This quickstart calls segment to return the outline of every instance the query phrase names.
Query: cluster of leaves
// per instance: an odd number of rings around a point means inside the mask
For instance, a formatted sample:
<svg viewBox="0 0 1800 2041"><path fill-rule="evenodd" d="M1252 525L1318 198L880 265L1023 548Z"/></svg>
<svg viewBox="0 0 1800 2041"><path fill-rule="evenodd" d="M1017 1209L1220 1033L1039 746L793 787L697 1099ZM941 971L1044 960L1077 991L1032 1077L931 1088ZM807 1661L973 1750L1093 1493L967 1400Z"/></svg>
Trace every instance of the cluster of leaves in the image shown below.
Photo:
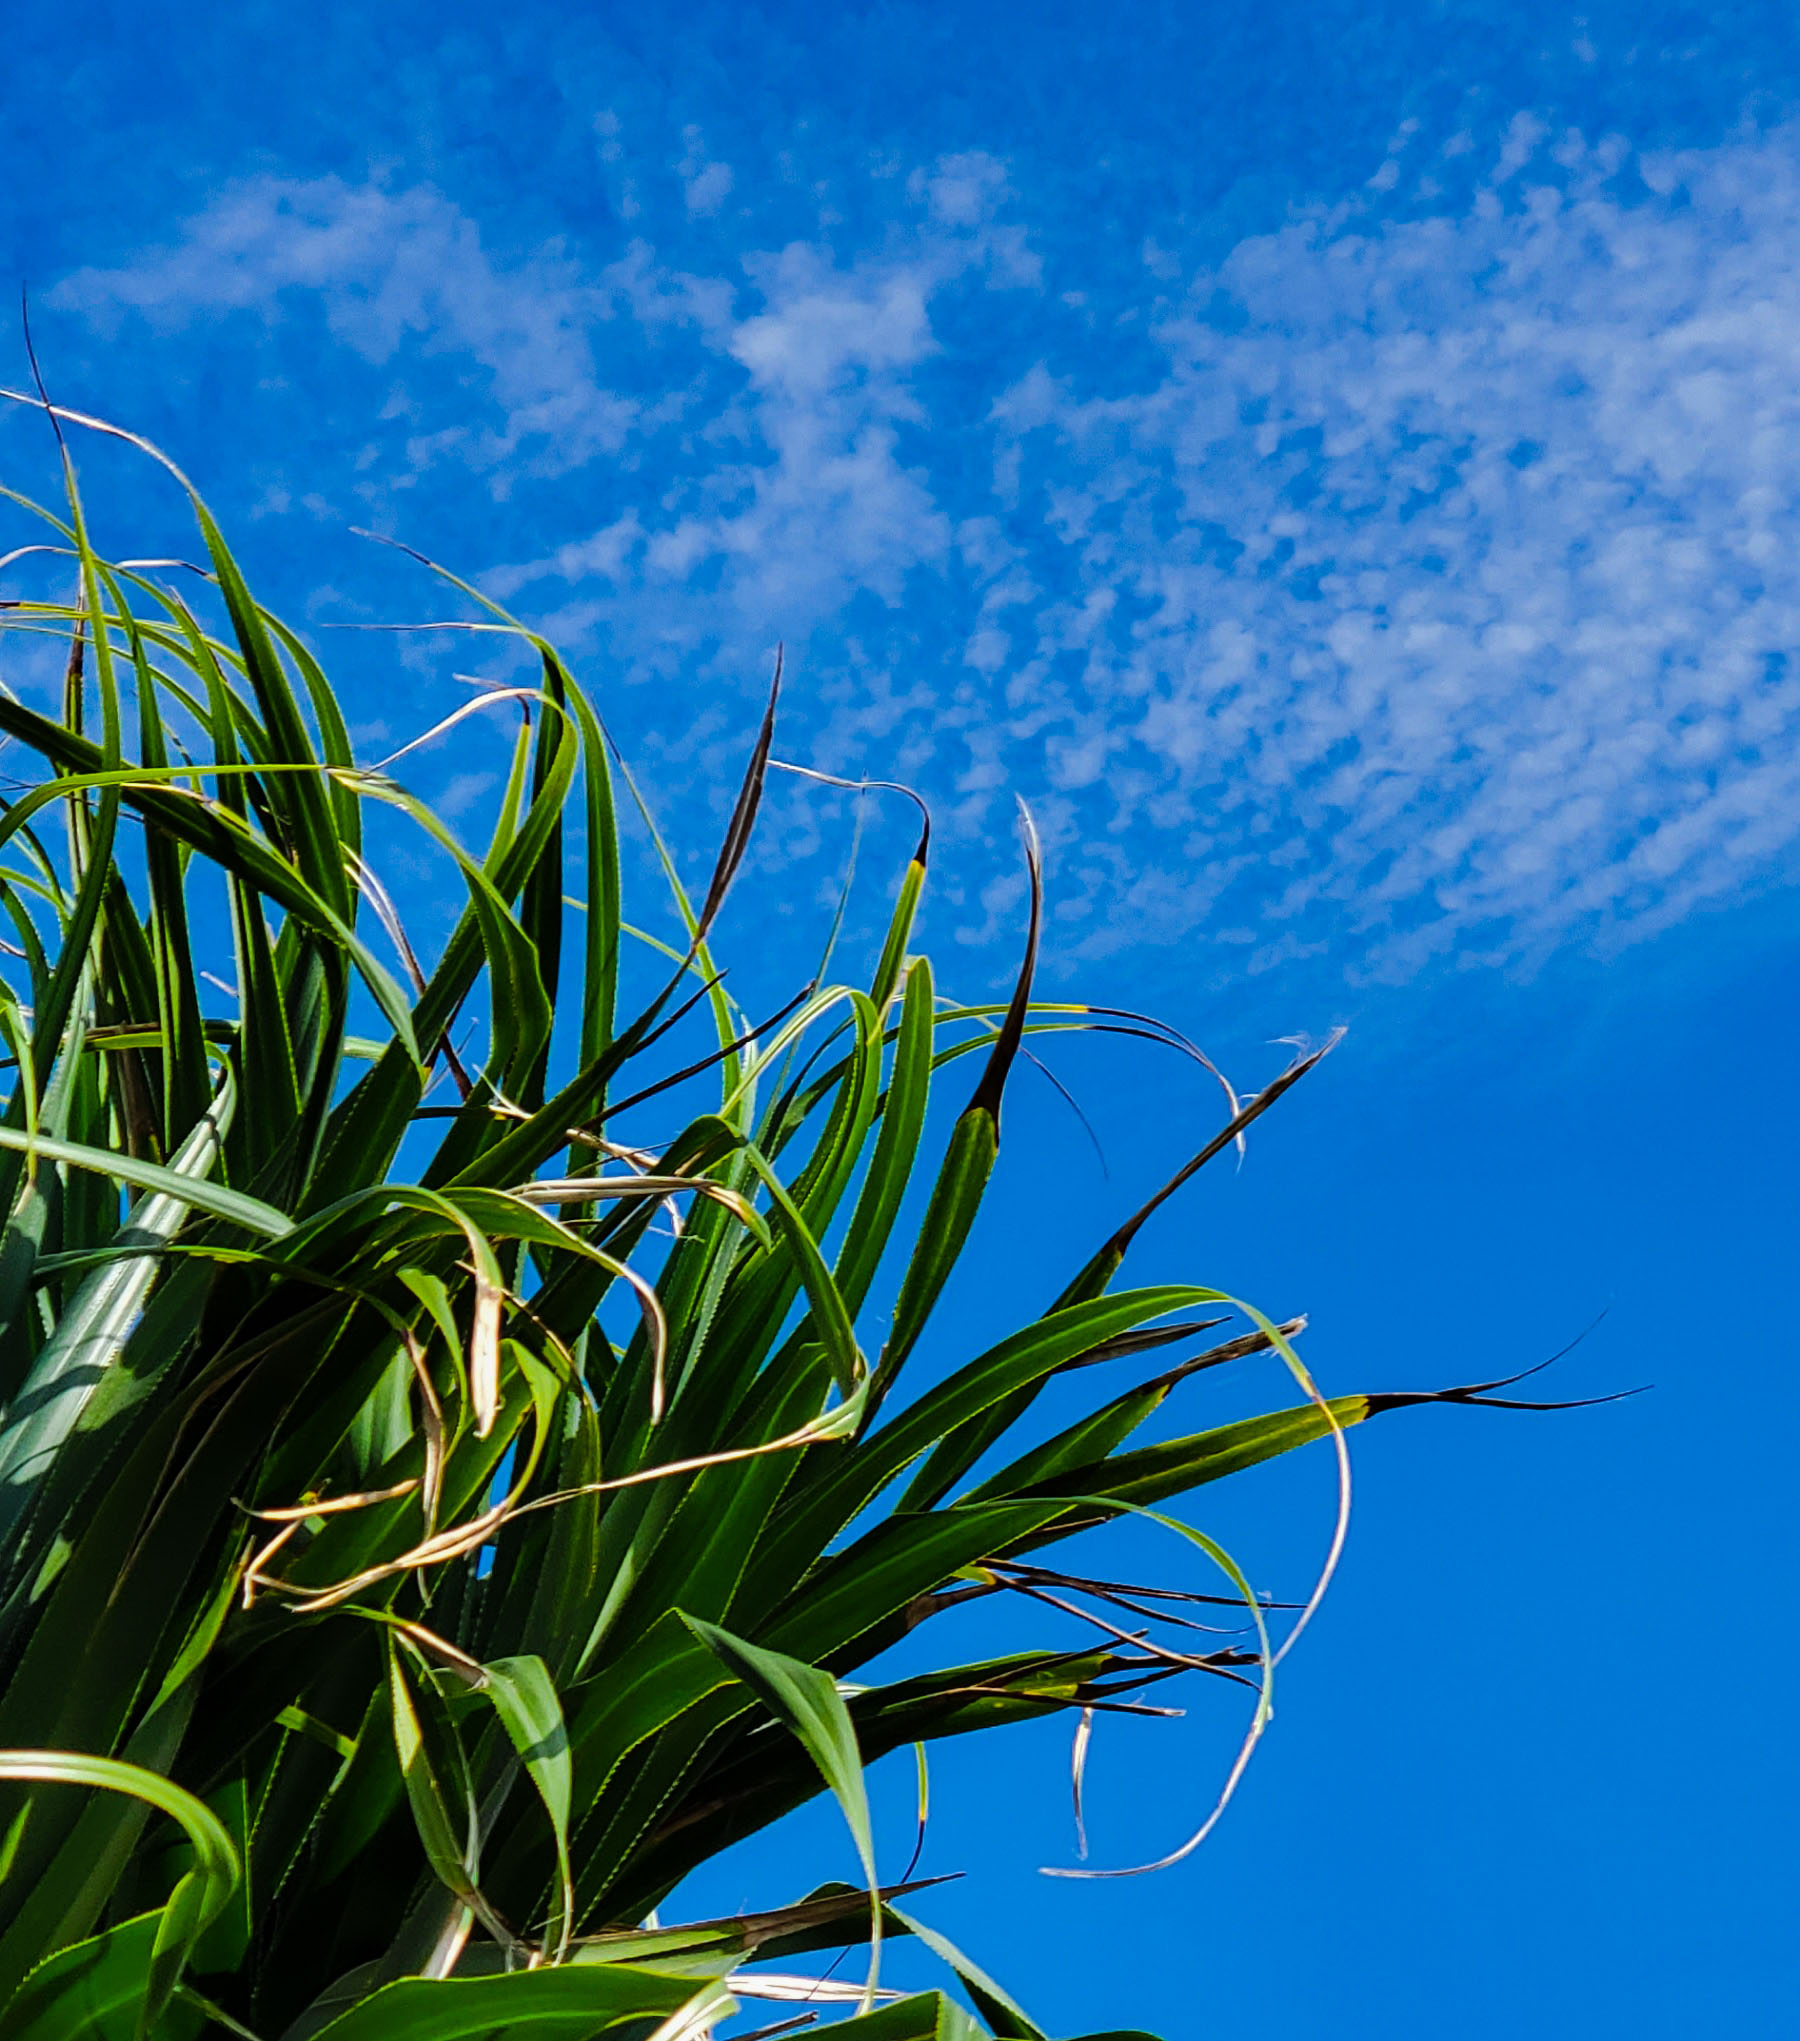
<svg viewBox="0 0 1800 2041"><path fill-rule="evenodd" d="M708 890L694 906L663 859L684 928L641 1004L624 997L616 768L598 714L555 652L469 590L474 629L525 639L538 665L491 844L477 857L386 771L357 765L340 704L307 644L257 603L198 496L205 563L191 603L167 575L98 557L66 457L67 510L38 510L77 593L8 603L2 622L67 645L61 714L0 698L0 730L40 767L0 808L1 1018L13 1077L0 1144L0 2036L382 2038L703 2036L746 1995L847 1992L857 2041L1041 2033L1007 1996L877 1888L862 1768L895 1748L1066 1712L1083 1723L1183 1669L1245 1679L1261 1730L1273 1657L1243 1578L1213 1546L1254 1643L1196 1653L1149 1637L1175 1598L1050 1570L1032 1554L1414 1399L1319 1398L1282 1329L1255 1318L1206 1346L1231 1301L1208 1286L1112 1287L1145 1207L1013 1335L921 1387L906 1372L990 1182L1006 1078L1031 1030L1138 1022L1031 1003L1037 910L1015 996L1003 1008L950 1006L908 941L927 866L922 838L867 983L816 983L776 1019L752 1026L728 997L708 943L770 771L773 700ZM827 1788L851 1821L871 1891L828 1886L770 1913L670 1928L644 1925L694 1867ZM887 1681L854 1678L945 1607L1003 1590L1043 1608L1089 1596L1089 1637ZM443 848L467 900L434 965L422 966L362 852L372 807L396 809ZM1274 1348L1300 1384L1292 1408L1145 1447L1128 1441L1188 1374ZM1183 1343L1186 1355L1027 1445L1032 1404L1057 1376ZM882 1934L919 1934L959 1972L980 2020L938 1992L893 1999L874 1977ZM868 1943L868 1985L807 1988L752 1966ZM934 1164L925 1155L928 1092L944 1067L973 1054L980 1078ZM620 1134L703 1082L717 1099L649 1151ZM199 962L206 919L228 913L236 983L215 994ZM1311 1065L1311 1057L1243 1106L1170 1191ZM456 1050L458 1018L486 1004L481 1068ZM893 1299L878 1349L863 1344L871 1293Z"/></svg>

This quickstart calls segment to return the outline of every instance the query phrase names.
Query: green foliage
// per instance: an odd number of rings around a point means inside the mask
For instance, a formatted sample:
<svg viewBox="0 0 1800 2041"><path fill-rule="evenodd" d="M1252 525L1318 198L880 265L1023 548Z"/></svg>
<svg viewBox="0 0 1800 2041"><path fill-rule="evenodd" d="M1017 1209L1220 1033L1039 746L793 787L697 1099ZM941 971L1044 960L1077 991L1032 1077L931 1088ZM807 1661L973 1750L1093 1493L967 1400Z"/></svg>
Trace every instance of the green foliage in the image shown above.
<svg viewBox="0 0 1800 2041"><path fill-rule="evenodd" d="M494 838L477 856L386 771L355 762L341 705L304 642L259 606L197 497L206 573L187 593L94 552L70 469L67 512L41 512L75 597L11 603L0 621L68 648L60 712L0 697L0 728L37 772L0 806L0 899L9 937L0 1011L13 1077L0 1132L0 2035L380 2037L699 2037L730 2012L745 1964L915 1932L879 1895L830 1887L764 1914L666 1929L643 1924L695 1866L829 1786L874 1870L860 1766L895 1748L1060 1713L1080 1722L1185 1669L1267 1683L1268 1648L1196 1652L1141 1640L1144 1594L1047 1569L1044 1548L1360 1421L1376 1403L1316 1397L1288 1337L1263 1323L1195 1351L1232 1304L1216 1287L1110 1288L1142 1213L1104 1246L1051 1309L988 1349L924 1383L908 1371L991 1182L1007 1075L1030 1032L1145 1023L1031 1003L1031 954L1007 1008L949 1006L907 944L928 858L921 841L869 984L820 983L775 1022L753 1026L725 993L709 943L770 770L774 701L701 906L670 876L679 937L629 971L610 750L598 713L554 650L467 591L475 629L524 642L537 665ZM953 1604L998 1593L1110 1605L1115 1627L895 1680L880 1657ZM1191 1372L1274 1348L1299 1384L1291 1409L1143 1448L1127 1441ZM374 810L392 809L445 853L464 905L428 969L363 857ZM922 1927L979 2007L840 1986L865 2041L1039 2032L998 1986ZM1051 1378L1181 1342L1189 1356L1103 1399L1049 1441L1025 1428ZM928 1092L966 1054L980 1075L935 1167L926 1150ZM647 1153L620 1134L662 1117L686 1120ZM895 1298L887 1344L873 1350L871 1297ZM229 931L234 989L203 967ZM1214 1153L1313 1058L1236 1115Z"/></svg>

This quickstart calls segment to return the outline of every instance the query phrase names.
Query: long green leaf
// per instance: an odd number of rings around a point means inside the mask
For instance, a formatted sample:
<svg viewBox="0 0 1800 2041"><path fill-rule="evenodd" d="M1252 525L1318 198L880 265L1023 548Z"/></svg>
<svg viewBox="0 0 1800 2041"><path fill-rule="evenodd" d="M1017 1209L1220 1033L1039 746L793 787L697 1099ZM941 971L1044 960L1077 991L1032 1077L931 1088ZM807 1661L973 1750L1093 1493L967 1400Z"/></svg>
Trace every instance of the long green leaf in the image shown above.
<svg viewBox="0 0 1800 2041"><path fill-rule="evenodd" d="M265 1237L279 1238L293 1230L293 1222L286 1214L259 1199L174 1169L85 1144L41 1136L36 1139L0 1126L0 1146L46 1161L59 1162L165 1198Z"/></svg>
<svg viewBox="0 0 1800 2041"><path fill-rule="evenodd" d="M390 1985L315 2033L314 2041L494 2041L501 2035L521 2041L587 2041L599 2034L617 2035L620 2041L652 2041L659 2028L685 2010L712 2007L722 2016L733 2008L729 1996L711 1985L696 1992L690 1981L666 1978L624 1966L581 1964L521 1972L501 1978L400 1981Z"/></svg>
<svg viewBox="0 0 1800 2041"><path fill-rule="evenodd" d="M573 1779L569 1740L559 1697L543 1660L532 1655L486 1661L479 1688L490 1700L541 1798L553 1829L559 1877L559 1898L551 1937L558 1961L565 1954L574 1923L574 1896L569 1847Z"/></svg>
<svg viewBox="0 0 1800 2041"><path fill-rule="evenodd" d="M6 1544L57 1454L118 1356L159 1270L150 1250L166 1244L187 1217L189 1203L177 1195L150 1193L139 1202L112 1244L118 1259L94 1271L59 1320L0 1424L0 1544ZM234 1111L236 1089L228 1075L211 1112L169 1164L167 1173L175 1179L202 1179L213 1166Z"/></svg>
<svg viewBox="0 0 1800 2041"><path fill-rule="evenodd" d="M870 1964L863 1999L864 2010L871 2006L878 1987L882 1928L882 1910L871 1823L861 1757L850 1716L830 1676L803 1662L747 1642L718 1627L688 1615L688 1628L801 1742L837 1800L855 1843L871 1896Z"/></svg>
<svg viewBox="0 0 1800 2041"><path fill-rule="evenodd" d="M149 1995L155 1946L163 1918L160 1910L115 1925L46 1959L31 1975L0 2014L0 2041L140 2041L143 2011ZM187 2022L190 2033L199 2022Z"/></svg>
<svg viewBox="0 0 1800 2041"><path fill-rule="evenodd" d="M140 2037L148 2034L169 2000L191 1952L210 1922L222 1911L238 1884L242 1868L228 1831L206 1805L169 1780L136 1765L67 1751L0 1750L0 1779L95 1788L140 1800L179 1823L194 1850L194 1867L182 1877L157 1918L144 1972L138 2027ZM0 2019L0 2033L34 2034L32 2025L7 2026L20 1999L16 1996ZM68 2003L79 1968L67 1972L68 1984L57 1986L57 1997ZM31 1994L29 1979L20 1997Z"/></svg>

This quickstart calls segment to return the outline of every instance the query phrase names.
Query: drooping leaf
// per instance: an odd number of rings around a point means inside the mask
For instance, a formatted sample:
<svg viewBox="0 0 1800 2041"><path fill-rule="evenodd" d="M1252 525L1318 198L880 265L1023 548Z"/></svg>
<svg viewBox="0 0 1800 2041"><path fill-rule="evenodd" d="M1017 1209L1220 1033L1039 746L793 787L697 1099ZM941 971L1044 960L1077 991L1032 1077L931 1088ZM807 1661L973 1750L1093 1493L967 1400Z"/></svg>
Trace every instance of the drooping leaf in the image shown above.
<svg viewBox="0 0 1800 2041"><path fill-rule="evenodd" d="M713 1985L695 1991L689 1982L621 1966L583 1963L492 1978L438 1981L404 1980L388 1985L313 2034L308 2041L493 2041L498 2035L523 2041L585 2041L602 2034L618 2036L618 2041L649 2041L674 2016L690 2008L723 2014L732 2009L729 1995Z"/></svg>
<svg viewBox="0 0 1800 2041"><path fill-rule="evenodd" d="M863 2001L867 2008L878 1988L882 1914L871 1821L861 1759L851 1718L830 1676L799 1660L746 1642L717 1626L688 1615L688 1628L801 1742L837 1800L852 1835L871 1895L870 1965Z"/></svg>
<svg viewBox="0 0 1800 2041"><path fill-rule="evenodd" d="M226 1906L241 1877L241 1864L230 1836L216 1815L192 1794L140 1766L74 1752L0 1750L0 1780L91 1788L140 1800L178 1823L192 1846L194 1861L152 1922L139 1969L143 1926L95 1949L90 1961L68 1956L48 1976L42 1967L33 1973L0 2013L0 2034L37 2035L39 2022L50 2033L59 2021L73 2021L85 2005L99 2018L112 2018L111 2007L135 2003L137 2041L143 2041L168 2004L187 1961L207 1927ZM89 1992L89 1980L95 1970L105 1973ZM71 2023L61 2031L80 2031Z"/></svg>

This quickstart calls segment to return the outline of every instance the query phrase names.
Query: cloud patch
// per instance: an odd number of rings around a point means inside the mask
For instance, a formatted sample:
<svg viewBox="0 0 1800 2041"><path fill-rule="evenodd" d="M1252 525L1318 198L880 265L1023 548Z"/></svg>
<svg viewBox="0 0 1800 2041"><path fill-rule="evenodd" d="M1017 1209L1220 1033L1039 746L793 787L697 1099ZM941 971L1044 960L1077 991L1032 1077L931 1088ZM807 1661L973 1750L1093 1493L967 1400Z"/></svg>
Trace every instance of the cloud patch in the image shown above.
<svg viewBox="0 0 1800 2041"><path fill-rule="evenodd" d="M1645 155L1519 118L1491 162L1404 128L1365 184L1203 263L1161 226L1133 276L1093 266L1082 220L1035 216L992 158L972 154L873 182L882 231L762 241L748 211L723 221L731 174L689 133L666 210L597 254L570 242L503 258L443 193L262 177L230 190L160 252L65 279L54 301L103 328L134 317L165 333L217 315L320 319L340 359L362 364L408 429L391 490L459 461L564 542L517 554L490 582L638 675L749 676L776 635L801 644L789 744L836 770L906 771L974 861L972 939L1007 902L1012 789L1033 795L1055 853L1064 955L1176 943L1210 975L1298 961L1363 979L1405 980L1452 964L1527 969L1560 946L1605 950L1800 874L1800 135L1782 128L1680 155ZM704 224L729 250L675 262L658 248Z"/></svg>
<svg viewBox="0 0 1800 2041"><path fill-rule="evenodd" d="M82 269L61 280L49 296L51 308L83 315L104 335L135 314L156 333L179 334L226 314L254 317L268 324L312 312L339 347L388 378L389 411L417 419L406 449L412 474L448 459L490 478L559 472L620 451L642 422L642 404L604 385L595 366L594 338L622 308L640 320L669 315L670 304L645 304L628 258L591 278L551 249L512 263L490 253L476 223L433 187L399 191L327 177L305 180L262 175L235 185L187 225L179 241L119 267ZM462 415L446 415L423 394L433 364L458 371L463 387ZM469 370L479 378L470 404Z"/></svg>
<svg viewBox="0 0 1800 2041"><path fill-rule="evenodd" d="M999 483L1014 523L1036 524L1059 591L1033 604L1008 687L1041 737L1051 781L1083 792L1082 819L1149 852L1089 947L1192 933L1253 912L1273 954L1351 949L1374 976L1409 977L1437 957L1520 963L1572 938L1608 946L1794 870L1800 802L1800 159L1792 132L1708 152L1641 159L1521 120L1470 205L1455 215L1426 210L1432 168L1415 170L1410 217L1382 217L1368 200L1311 215L1240 246L1158 309L1159 379L1125 396L1089 395L1079 374L1034 367L995 406ZM1084 866L1097 905L1122 890L1107 860Z"/></svg>

